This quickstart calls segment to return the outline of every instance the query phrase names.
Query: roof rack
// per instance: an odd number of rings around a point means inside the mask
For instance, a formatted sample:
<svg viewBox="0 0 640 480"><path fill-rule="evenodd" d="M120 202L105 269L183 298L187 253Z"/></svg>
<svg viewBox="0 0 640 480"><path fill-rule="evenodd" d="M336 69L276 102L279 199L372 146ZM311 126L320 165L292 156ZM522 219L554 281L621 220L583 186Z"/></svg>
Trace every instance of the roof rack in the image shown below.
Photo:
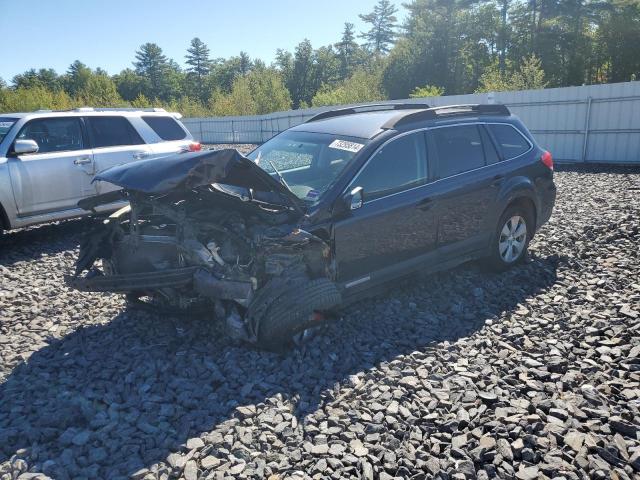
<svg viewBox="0 0 640 480"><path fill-rule="evenodd" d="M165 108L160 108L152 107L146 108L124 107L119 107L105 108L101 107L97 108L91 107L80 107L71 110L77 112L94 112L123 111L128 111L135 112L139 111L146 112L166 112Z"/></svg>
<svg viewBox="0 0 640 480"><path fill-rule="evenodd" d="M508 116L512 114L505 105L499 104L463 104L461 105L454 105L433 107L422 111L403 115L399 115L386 122L381 128L386 129L395 128L418 121L442 118L447 116L468 115L481 115Z"/></svg>
<svg viewBox="0 0 640 480"><path fill-rule="evenodd" d="M366 112L371 112L389 110L423 109L430 109L429 105L422 103L382 103L378 104L371 104L335 109L324 111L308 119L305 123L313 122L319 120L329 118Z"/></svg>

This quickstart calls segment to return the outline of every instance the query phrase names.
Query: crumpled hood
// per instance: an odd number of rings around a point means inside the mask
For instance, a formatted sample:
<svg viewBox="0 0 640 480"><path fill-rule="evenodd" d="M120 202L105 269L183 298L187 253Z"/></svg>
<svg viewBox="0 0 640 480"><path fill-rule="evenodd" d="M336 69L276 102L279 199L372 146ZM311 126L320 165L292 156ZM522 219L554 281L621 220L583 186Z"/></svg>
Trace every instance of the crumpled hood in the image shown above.
<svg viewBox="0 0 640 480"><path fill-rule="evenodd" d="M159 158L144 160L116 166L99 173L94 177L93 181L105 181L129 190L152 194L158 194L177 189L190 189L214 183L230 185L254 190L260 192L272 192L278 194L286 204L299 210L301 204L299 199L285 187L260 167L234 149L210 150L198 152L181 153Z"/></svg>

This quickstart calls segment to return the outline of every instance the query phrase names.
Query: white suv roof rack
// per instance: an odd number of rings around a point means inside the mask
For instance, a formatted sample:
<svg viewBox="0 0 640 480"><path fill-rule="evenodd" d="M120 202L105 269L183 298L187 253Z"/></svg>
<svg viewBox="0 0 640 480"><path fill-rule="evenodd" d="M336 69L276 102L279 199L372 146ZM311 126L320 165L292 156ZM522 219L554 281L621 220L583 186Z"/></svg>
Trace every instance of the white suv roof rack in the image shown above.
<svg viewBox="0 0 640 480"><path fill-rule="evenodd" d="M83 107L73 109L73 111L80 112L99 112L106 111L104 112L113 111L129 111L134 112L138 111L147 112L161 112L166 113L166 110L163 108L146 108L124 107L105 108Z"/></svg>

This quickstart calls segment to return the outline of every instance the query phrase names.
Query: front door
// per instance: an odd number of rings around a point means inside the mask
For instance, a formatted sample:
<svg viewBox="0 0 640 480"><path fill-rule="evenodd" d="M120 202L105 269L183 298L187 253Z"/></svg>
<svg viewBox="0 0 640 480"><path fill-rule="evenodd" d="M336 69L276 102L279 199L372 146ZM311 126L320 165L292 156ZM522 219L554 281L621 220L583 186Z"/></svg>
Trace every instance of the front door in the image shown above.
<svg viewBox="0 0 640 480"><path fill-rule="evenodd" d="M436 219L430 202L424 134L419 132L396 138L375 153L355 178L349 188L363 187L363 206L350 212L349 217L336 222L334 232L335 251L339 280L349 287L367 283L390 274L394 268L434 249L436 242Z"/></svg>
<svg viewBox="0 0 640 480"><path fill-rule="evenodd" d="M24 125L16 138L34 140L39 146L38 152L11 157L8 162L11 180L19 216L27 216L76 208L78 201L83 198L95 195L96 189L91 183L95 168L91 149L86 145L80 118L75 117L42 118L31 120Z"/></svg>

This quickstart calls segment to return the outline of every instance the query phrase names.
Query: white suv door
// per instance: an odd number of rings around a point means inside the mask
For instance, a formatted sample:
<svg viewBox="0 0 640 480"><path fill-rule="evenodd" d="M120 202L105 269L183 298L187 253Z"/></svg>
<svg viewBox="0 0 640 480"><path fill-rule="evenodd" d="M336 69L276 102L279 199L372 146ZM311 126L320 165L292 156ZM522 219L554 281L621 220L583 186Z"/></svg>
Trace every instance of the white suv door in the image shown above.
<svg viewBox="0 0 640 480"><path fill-rule="evenodd" d="M13 191L19 216L29 216L48 212L69 210L77 207L77 203L80 199L97 194L95 186L90 183L95 172L92 151L87 144L80 117L54 117L33 119L27 122L18 133L15 139L26 139L33 140L38 144L39 152L9 157L8 163Z"/></svg>
<svg viewBox="0 0 640 480"><path fill-rule="evenodd" d="M109 116L86 116L85 121L93 149L93 155L96 173L114 166L148 158L154 153L151 148L141 137L126 117L117 115ZM104 182L97 182L97 193L100 194L120 188Z"/></svg>

